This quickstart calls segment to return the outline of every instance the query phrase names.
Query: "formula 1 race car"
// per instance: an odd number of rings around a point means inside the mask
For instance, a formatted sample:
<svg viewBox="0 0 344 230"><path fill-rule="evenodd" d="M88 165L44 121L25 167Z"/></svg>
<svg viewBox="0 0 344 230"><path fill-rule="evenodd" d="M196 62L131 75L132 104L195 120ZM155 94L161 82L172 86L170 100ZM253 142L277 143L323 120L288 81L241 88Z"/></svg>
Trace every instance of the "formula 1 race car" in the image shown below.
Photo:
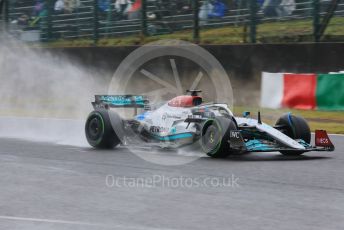
<svg viewBox="0 0 344 230"><path fill-rule="evenodd" d="M199 144L204 152L209 156L217 158L224 157L234 153L255 152L271 152L278 151L284 155L300 155L305 152L314 151L333 151L334 147L326 132L322 130L315 130L315 146L311 145L311 133L307 122L302 118L288 113L279 118L273 127L262 122L260 113L258 111L258 119L251 119L249 112L245 112L242 117L235 117L226 104L220 103L203 103L202 98L199 94L201 90L188 90L188 95L178 96L155 109L145 96L135 95L96 95L93 103L94 111L88 116L85 127L86 137L89 144L96 148L112 148L120 144L129 145L147 144L167 148L175 148L190 144ZM134 108L136 112L132 119L124 119L112 108Z"/></svg>

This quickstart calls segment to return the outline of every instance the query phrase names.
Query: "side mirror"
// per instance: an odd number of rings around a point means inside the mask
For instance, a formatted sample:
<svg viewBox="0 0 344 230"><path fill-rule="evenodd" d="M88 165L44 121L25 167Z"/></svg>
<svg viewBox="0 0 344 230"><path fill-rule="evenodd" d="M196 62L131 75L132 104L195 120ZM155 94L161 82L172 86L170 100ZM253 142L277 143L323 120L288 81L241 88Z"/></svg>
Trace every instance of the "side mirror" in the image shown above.
<svg viewBox="0 0 344 230"><path fill-rule="evenodd" d="M249 116L250 116L250 112L248 111L244 111L243 113L243 117L246 118Z"/></svg>

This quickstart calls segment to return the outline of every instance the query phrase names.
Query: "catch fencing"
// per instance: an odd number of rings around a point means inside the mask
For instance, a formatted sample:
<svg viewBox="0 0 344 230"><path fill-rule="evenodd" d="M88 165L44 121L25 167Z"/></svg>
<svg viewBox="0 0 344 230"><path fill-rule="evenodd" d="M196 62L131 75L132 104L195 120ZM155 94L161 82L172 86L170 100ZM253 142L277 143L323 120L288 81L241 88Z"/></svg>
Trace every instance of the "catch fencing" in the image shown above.
<svg viewBox="0 0 344 230"><path fill-rule="evenodd" d="M162 36L166 34L173 34L172 38L182 38L205 43L217 43L228 42L233 43L252 42L250 43L280 41L280 39L296 41L319 41L323 37L336 37L341 40L344 33L344 3L338 0L211 0L200 1L196 0L137 0L132 2L111 0L26 0L2 0L4 4L2 18L6 25L6 30L12 35L26 41L48 41L78 39L92 39L95 43L104 38L142 38L152 36ZM58 6L59 1L65 4Z"/></svg>

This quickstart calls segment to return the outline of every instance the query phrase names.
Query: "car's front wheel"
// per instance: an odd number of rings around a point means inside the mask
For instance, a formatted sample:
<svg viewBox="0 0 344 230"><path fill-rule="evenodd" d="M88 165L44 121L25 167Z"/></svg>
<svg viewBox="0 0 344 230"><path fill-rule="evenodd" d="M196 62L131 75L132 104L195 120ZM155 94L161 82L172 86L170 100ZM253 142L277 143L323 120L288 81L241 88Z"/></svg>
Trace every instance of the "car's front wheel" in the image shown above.
<svg viewBox="0 0 344 230"><path fill-rule="evenodd" d="M237 130L236 124L231 118L223 117L217 117L214 119L210 119L205 122L202 128L201 137L201 145L204 152L209 156L215 158L222 158L226 157L233 152L230 147L230 130Z"/></svg>
<svg viewBox="0 0 344 230"><path fill-rule="evenodd" d="M308 144L310 144L311 138L311 132L309 126L304 118L296 116L290 114L286 114L281 117L280 117L276 123L276 126L281 127L281 131L286 135L293 139L301 139L307 143ZM304 151L280 151L283 155L292 156L296 156L300 155L304 153Z"/></svg>

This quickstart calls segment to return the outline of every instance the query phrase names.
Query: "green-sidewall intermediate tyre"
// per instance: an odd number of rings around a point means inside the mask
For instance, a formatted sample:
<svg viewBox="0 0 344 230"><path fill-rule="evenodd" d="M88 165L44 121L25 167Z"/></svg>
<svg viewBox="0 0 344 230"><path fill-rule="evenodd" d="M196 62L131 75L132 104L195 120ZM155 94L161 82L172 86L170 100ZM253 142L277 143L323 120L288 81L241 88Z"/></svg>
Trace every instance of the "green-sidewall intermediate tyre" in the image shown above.
<svg viewBox="0 0 344 230"><path fill-rule="evenodd" d="M223 117L217 117L214 119L210 119L205 122L202 128L202 133L200 141L201 141L201 146L204 152L209 156L215 158L222 158L226 157L234 152L231 150L229 141L230 135L230 130L237 130L236 124L231 118Z"/></svg>
<svg viewBox="0 0 344 230"><path fill-rule="evenodd" d="M114 115L116 120L121 118L116 114L112 114L113 112L106 110L97 110L90 113L86 121L85 128L86 139L91 146L96 148L105 149L109 149L113 148L119 144L120 140L113 129L111 124L110 115ZM121 122L120 120L117 122ZM114 120L114 118L111 119Z"/></svg>

